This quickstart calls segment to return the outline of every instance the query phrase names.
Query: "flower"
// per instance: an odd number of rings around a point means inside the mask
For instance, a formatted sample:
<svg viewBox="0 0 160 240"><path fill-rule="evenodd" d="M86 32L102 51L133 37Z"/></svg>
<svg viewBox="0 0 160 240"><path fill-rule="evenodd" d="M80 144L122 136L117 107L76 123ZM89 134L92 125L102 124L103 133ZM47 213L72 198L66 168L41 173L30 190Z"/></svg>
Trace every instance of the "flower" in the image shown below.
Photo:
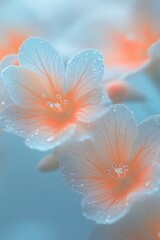
<svg viewBox="0 0 160 240"><path fill-rule="evenodd" d="M4 70L1 76L2 80L9 92L14 104L3 111L1 123L6 131L26 138L26 144L31 147L40 150L47 150L52 148L56 145L69 138L73 133L76 128L78 133L82 133L82 123L91 121L97 114L98 110L100 114L100 106L102 94L99 83L103 75L103 64L101 55L97 51L92 49L81 52L72 58L67 65L66 74L65 71L64 64L57 52L49 43L42 39L38 38L30 38L21 45L19 53L19 60L20 66L11 66Z"/></svg>
<svg viewBox="0 0 160 240"><path fill-rule="evenodd" d="M160 34L160 30L159 26L160 20L159 14L160 6L157 0L136 0L132 2L124 1L120 1L115 4L115 3L109 1L103 5L100 4L98 10L96 7L90 14L87 18L84 18L74 26L64 38L62 46L66 46L66 52L68 52L69 47L74 41L74 48L69 50L73 52L75 48L81 49L85 46L86 47L91 46L101 51L103 56L105 65L107 68L107 75L109 68L119 69L123 69L123 73L131 70L135 70L139 67L142 66L147 59L147 52L150 46L159 39Z"/></svg>
<svg viewBox="0 0 160 240"><path fill-rule="evenodd" d="M68 184L75 190L83 195L82 208L83 206L84 215L88 218L94 220L98 223L111 223L117 220L127 212L132 201L132 196L138 197L140 193L146 191L150 192L155 190L157 179L158 167L157 156L160 145L160 116L155 116L148 119L141 123L137 126L132 113L123 105L113 105L103 117L99 119L95 126L96 131L93 136L93 140L87 140L83 142L68 142L59 147L54 150L54 156L59 162L64 177L64 181Z"/></svg>
<svg viewBox="0 0 160 240"><path fill-rule="evenodd" d="M137 203L133 205L128 214L122 219L114 224L109 226L107 225L97 225L94 229L90 237L90 240L104 240L108 239L112 240L125 240L123 239L132 240L144 240L149 239L156 240L160 239L160 193L155 193L157 194L149 195L144 195Z"/></svg>

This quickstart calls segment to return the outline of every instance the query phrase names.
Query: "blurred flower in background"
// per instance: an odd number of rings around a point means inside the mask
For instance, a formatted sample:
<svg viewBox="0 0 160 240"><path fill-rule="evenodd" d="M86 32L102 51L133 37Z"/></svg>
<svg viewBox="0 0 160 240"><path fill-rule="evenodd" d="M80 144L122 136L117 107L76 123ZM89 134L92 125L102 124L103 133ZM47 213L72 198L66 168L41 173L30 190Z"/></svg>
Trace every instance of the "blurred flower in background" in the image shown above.
<svg viewBox="0 0 160 240"><path fill-rule="evenodd" d="M75 51L90 47L97 48L102 52L107 68L114 67L120 67L126 69L135 69L143 64L147 59L147 52L152 43L157 41L160 35L160 29L159 25L160 19L157 9L159 6L157 1L146 0L136 1L131 0L129 1L110 1L104 2L95 7L94 11L90 11L88 15L83 16L78 23L76 21L71 29L64 34L62 46L66 46L66 53L68 50L68 54L73 54Z"/></svg>
<svg viewBox="0 0 160 240"><path fill-rule="evenodd" d="M57 47L62 48L67 57L84 48L93 47L101 51L103 56L106 69L106 73L104 77L104 86L107 87L107 93L109 90L109 96L113 102L121 102L127 100L131 101L146 100L144 91L138 91L138 88L131 88L127 75L143 66L148 59L148 51L152 44L159 40L160 34L159 24L160 20L158 10L160 8L160 4L156 1L148 0L134 1L109 1L105 4L100 4L96 9L86 16L85 16L73 25L71 29L64 34L63 38L57 41ZM115 100L114 96L108 87L108 82L112 87L117 95L123 95L123 97ZM118 84L117 81L124 79L125 88L118 88L115 84ZM113 84L109 81L114 81Z"/></svg>

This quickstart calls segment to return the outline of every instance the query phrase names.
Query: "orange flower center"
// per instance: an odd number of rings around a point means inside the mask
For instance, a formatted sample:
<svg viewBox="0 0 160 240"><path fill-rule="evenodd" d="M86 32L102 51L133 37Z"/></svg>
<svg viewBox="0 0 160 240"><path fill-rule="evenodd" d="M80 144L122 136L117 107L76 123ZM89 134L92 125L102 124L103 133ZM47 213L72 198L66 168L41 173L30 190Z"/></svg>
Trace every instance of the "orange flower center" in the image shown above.
<svg viewBox="0 0 160 240"><path fill-rule="evenodd" d="M78 110L78 108L77 104L74 104L73 98L73 94L71 93L65 93L67 94L59 93L54 93L52 98L48 97L46 93L44 91L42 94L42 100L40 103L42 107L43 114L46 116L45 123L46 124L52 128L53 127L54 128L54 132L56 131L58 132L62 130L68 126L68 125L73 124L76 122L76 114Z"/></svg>
<svg viewBox="0 0 160 240"><path fill-rule="evenodd" d="M114 162L112 165L112 168L108 170L106 170L106 173L112 177L112 178L116 179L120 179L122 180L126 178L128 169L129 169L127 165L123 165L123 163L121 163L117 166L116 162L115 164Z"/></svg>

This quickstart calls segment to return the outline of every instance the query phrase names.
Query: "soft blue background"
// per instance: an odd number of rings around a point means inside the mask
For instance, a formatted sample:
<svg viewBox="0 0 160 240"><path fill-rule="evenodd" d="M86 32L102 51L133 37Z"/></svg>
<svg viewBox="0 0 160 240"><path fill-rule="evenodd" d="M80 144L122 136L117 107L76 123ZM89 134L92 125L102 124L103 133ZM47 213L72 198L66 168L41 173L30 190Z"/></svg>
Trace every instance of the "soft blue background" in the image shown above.
<svg viewBox="0 0 160 240"><path fill-rule="evenodd" d="M70 240L75 239L85 239L92 225L92 222L86 220L81 213L80 200L80 196L70 190L65 186L63 184L62 178L59 171L47 174L40 173L36 169L36 165L44 154L29 149L24 145L22 140L16 137L9 135L1 136L1 150L3 151L0 158L1 162L0 177L0 240L61 240L66 239Z"/></svg>

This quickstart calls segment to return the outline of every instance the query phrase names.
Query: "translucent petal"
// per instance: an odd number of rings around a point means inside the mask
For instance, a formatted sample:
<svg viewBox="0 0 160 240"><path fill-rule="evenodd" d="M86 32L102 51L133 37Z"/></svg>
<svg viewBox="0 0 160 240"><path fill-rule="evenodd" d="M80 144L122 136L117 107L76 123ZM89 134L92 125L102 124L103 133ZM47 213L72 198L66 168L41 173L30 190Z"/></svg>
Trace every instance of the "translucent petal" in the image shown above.
<svg viewBox="0 0 160 240"><path fill-rule="evenodd" d="M141 164L147 165L150 164L150 165L156 162L156 161L160 147L160 116L153 116L142 122L138 127L138 134L132 147L132 150L130 158L133 161L138 161L140 165Z"/></svg>
<svg viewBox="0 0 160 240"><path fill-rule="evenodd" d="M46 151L52 149L52 150L56 147L67 141L73 136L76 126L72 124L71 124L67 126L60 131L55 131L55 129L48 126L42 127L38 132L38 134L37 135L37 131L34 131L31 136L30 136L26 139L25 144L29 147L33 149L36 149L40 151Z"/></svg>
<svg viewBox="0 0 160 240"><path fill-rule="evenodd" d="M15 105L12 105L7 108L2 112L0 122L0 126L6 131L13 134L26 138L26 144L31 148L43 151L48 151L46 150L52 149L56 146L69 139L74 132L75 128L75 125L70 124L61 129L61 131L57 131L57 130L54 124L54 120L50 121L50 116L48 116L48 112L42 109L41 111L38 109L27 109L19 107Z"/></svg>
<svg viewBox="0 0 160 240"><path fill-rule="evenodd" d="M105 197L103 193L102 195L98 195L90 198L90 197L83 198L82 203L82 207L84 216L88 219L93 220L98 224L111 224L117 221L123 217L128 211L129 209L129 205L121 202L121 201L118 203L114 205L114 203L111 207L107 202L106 195Z"/></svg>
<svg viewBox="0 0 160 240"><path fill-rule="evenodd" d="M103 94L102 90L98 87L93 89L92 89L85 95L84 95L79 99L76 102L77 105L79 110L78 110L76 115L78 120L84 122L90 122L96 119L97 117L97 111L99 111L99 118L107 109L106 105L105 108L101 103L102 98Z"/></svg>
<svg viewBox="0 0 160 240"><path fill-rule="evenodd" d="M78 142L70 142L66 144L64 144L54 149L54 155L59 162L60 162L60 166L63 172L64 180L67 184L71 185L75 190L81 193L85 194L93 188L94 190L94 185L87 176L95 176L95 183L97 179L98 180L99 173L97 171L96 165L92 167L91 168L90 158L94 160L95 160L96 156L94 154L93 147L93 143L88 140L84 140L86 141Z"/></svg>
<svg viewBox="0 0 160 240"><path fill-rule="evenodd" d="M123 162L124 163L128 161L129 156L131 148L137 134L137 128L136 124L135 119L132 112L126 107L122 105L117 104L110 107L110 108L105 116L99 119L98 120L96 124L96 128L94 140L97 148L101 154L102 158L105 162L107 158L108 167L109 166L110 166L114 163L119 163Z"/></svg>
<svg viewBox="0 0 160 240"><path fill-rule="evenodd" d="M75 98L78 99L86 95L94 88L98 86L99 81L101 81L103 76L104 70L103 62L102 57L98 51L90 49L92 50L88 50L81 52L73 57L69 62L67 66L66 75L67 87L67 91L74 91L75 93Z"/></svg>
<svg viewBox="0 0 160 240"><path fill-rule="evenodd" d="M139 187L146 186L146 191L148 188L148 191L155 190L157 186L157 182L159 173L159 170L157 164L158 155L160 147L160 116L154 116L150 118L141 123L138 127L138 134L132 147L132 149L131 154L129 159L130 165L130 172L132 173L132 177L139 185Z"/></svg>
<svg viewBox="0 0 160 240"><path fill-rule="evenodd" d="M7 88L9 92L11 97L14 101L15 103L24 108L40 108L45 106L45 99L43 99L43 94L45 94L45 98L51 96L51 92L48 85L43 83L41 80L35 73L28 69L23 67L10 66L3 71L1 77L3 82Z"/></svg>
<svg viewBox="0 0 160 240"><path fill-rule="evenodd" d="M21 136L25 138L31 135L34 131L36 132L37 131L38 132L40 127L42 127L45 122L44 120L44 116L42 116L40 111L35 109L27 109L19 107L15 105L11 105L2 112L1 116L1 120L0 124L5 130L5 131Z"/></svg>
<svg viewBox="0 0 160 240"><path fill-rule="evenodd" d="M64 75L65 73L63 61L61 59L59 55L53 47L46 41L40 38L29 38L24 42L20 48L19 53L19 59L20 65L21 65L30 69L34 71L40 75L44 81L46 81L51 85L49 86L53 88L58 92L65 89Z"/></svg>
<svg viewBox="0 0 160 240"><path fill-rule="evenodd" d="M155 239L155 240L159 239L160 235L160 207L159 203L160 199L160 195L157 193L158 194L150 195L145 195L137 202L131 208L127 215L119 221L114 224L109 226L107 225L99 225L95 226L89 239L90 240L108 240L106 239L113 240L138 240Z"/></svg>

